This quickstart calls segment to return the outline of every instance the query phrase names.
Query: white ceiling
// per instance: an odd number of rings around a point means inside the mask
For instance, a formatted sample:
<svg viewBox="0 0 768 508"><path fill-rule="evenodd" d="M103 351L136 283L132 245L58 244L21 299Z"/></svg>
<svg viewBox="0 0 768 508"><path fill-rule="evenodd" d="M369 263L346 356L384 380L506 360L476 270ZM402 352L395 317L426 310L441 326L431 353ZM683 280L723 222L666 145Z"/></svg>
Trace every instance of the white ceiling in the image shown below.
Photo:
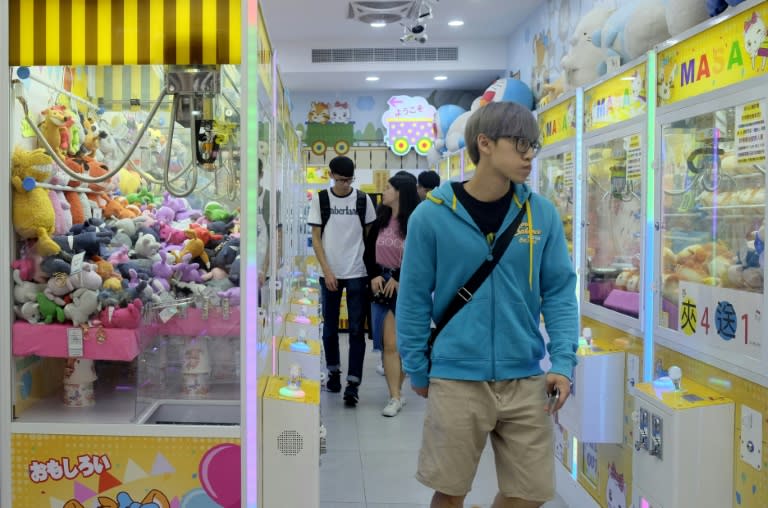
<svg viewBox="0 0 768 508"><path fill-rule="evenodd" d="M310 92L356 90L384 90L483 89L494 79L502 75L507 67L507 38L537 9L548 0L434 0L433 18L426 21L427 44L409 42L408 47L459 46L459 62L370 63L312 64L311 48L387 47L392 48L405 46L398 40L403 33L403 26L398 23L379 28L348 18L349 0L260 0L270 38L276 52L284 85L293 92ZM459 28L448 27L448 21L461 18L466 24ZM365 82L367 75L380 76L379 82ZM434 76L440 74L448 76L447 81L434 81Z"/></svg>

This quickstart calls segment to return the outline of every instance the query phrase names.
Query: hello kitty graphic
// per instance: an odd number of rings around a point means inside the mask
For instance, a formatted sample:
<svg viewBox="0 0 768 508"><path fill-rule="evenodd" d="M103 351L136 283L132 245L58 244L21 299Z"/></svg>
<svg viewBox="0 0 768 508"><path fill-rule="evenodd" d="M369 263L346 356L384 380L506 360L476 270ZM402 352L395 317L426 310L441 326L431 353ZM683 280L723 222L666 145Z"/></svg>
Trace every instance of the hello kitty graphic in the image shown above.
<svg viewBox="0 0 768 508"><path fill-rule="evenodd" d="M635 71L633 75L632 84L632 88L631 92L633 101L645 103L646 102L645 89L645 81L638 71Z"/></svg>
<svg viewBox="0 0 768 508"><path fill-rule="evenodd" d="M675 67L672 66L667 68L662 68L659 73L657 84L657 92L659 105L662 105L668 102L671 98L671 91L674 85L675 73Z"/></svg>
<svg viewBox="0 0 768 508"><path fill-rule="evenodd" d="M336 101L330 110L330 123L346 123L350 122L351 118L350 108L348 102L344 102Z"/></svg>
<svg viewBox="0 0 768 508"><path fill-rule="evenodd" d="M757 58L761 57L761 63L760 70L763 71L766 67L766 60L768 60L768 38L766 34L766 27L765 23L757 13L753 11L752 15L748 20L744 22L744 36L745 50L750 56L753 70L757 70Z"/></svg>
<svg viewBox="0 0 768 508"><path fill-rule="evenodd" d="M606 489L606 496L607 508L627 508L626 495L626 488L623 474L618 473L614 463L610 463L608 470L609 474Z"/></svg>

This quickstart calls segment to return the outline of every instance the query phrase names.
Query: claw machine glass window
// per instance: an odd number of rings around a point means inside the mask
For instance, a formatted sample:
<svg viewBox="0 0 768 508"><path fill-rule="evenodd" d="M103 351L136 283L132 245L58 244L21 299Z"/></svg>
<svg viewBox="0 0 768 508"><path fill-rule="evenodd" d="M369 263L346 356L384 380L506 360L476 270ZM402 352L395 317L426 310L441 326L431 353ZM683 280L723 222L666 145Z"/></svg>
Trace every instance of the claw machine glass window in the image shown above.
<svg viewBox="0 0 768 508"><path fill-rule="evenodd" d="M660 136L663 171L661 205L662 217L660 265L661 309L659 323L663 328L677 331L693 340L705 351L724 350L734 359L741 355L756 360L761 359L762 333L759 318L764 293L765 183L765 100L755 100L662 123Z"/></svg>
<svg viewBox="0 0 768 508"><path fill-rule="evenodd" d="M768 145L766 137L768 74L759 44L754 42L755 27L768 17L768 2L744 4L729 16L722 16L705 30L685 40L658 49L659 82L657 88L659 104L656 126L657 193L656 316L655 340L665 346L764 386L768 386L768 349L765 345L766 330L764 284L765 269L764 254L766 207L766 166ZM705 55L718 55L725 49L732 57L725 66L717 64L707 70Z"/></svg>
<svg viewBox="0 0 768 508"><path fill-rule="evenodd" d="M14 283L17 316L12 328L13 369L20 383L13 400L16 422L37 422L239 424L240 389L239 259L235 247L239 242L239 72L237 66L184 66L14 67L14 93L12 178Z"/></svg>
<svg viewBox="0 0 768 508"><path fill-rule="evenodd" d="M584 314L608 324L640 334L641 295L644 289L642 285L644 208L643 178L646 161L647 93L646 63L632 63L615 71L599 83L584 91L584 145L583 154L585 171L584 226L585 237L584 278L581 290Z"/></svg>
<svg viewBox="0 0 768 508"><path fill-rule="evenodd" d="M538 113L538 120L542 150L534 160L533 182L537 191L553 203L561 217L570 254L573 261L574 184L576 175L576 97L572 95L561 100Z"/></svg>

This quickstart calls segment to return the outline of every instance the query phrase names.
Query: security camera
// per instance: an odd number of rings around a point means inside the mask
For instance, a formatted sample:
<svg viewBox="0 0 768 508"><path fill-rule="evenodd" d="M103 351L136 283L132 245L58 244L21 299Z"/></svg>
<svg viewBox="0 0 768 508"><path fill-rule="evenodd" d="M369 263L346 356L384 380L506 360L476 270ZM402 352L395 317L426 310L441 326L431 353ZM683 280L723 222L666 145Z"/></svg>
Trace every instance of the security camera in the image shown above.
<svg viewBox="0 0 768 508"><path fill-rule="evenodd" d="M425 25L421 24L412 25L409 29L412 34L419 34L425 31Z"/></svg>
<svg viewBox="0 0 768 508"><path fill-rule="evenodd" d="M428 38L427 34L424 34L420 36L416 39L422 44L423 44L427 42Z"/></svg>

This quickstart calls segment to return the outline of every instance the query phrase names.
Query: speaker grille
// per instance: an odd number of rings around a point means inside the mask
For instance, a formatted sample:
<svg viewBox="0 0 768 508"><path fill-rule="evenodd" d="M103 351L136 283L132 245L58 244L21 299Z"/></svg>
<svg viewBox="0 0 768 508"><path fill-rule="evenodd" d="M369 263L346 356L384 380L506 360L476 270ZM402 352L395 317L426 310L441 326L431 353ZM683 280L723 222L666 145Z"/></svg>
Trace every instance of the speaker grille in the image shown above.
<svg viewBox="0 0 768 508"><path fill-rule="evenodd" d="M301 434L294 430L284 430L277 436L277 446L280 453L287 456L297 456L303 451L303 438Z"/></svg>

